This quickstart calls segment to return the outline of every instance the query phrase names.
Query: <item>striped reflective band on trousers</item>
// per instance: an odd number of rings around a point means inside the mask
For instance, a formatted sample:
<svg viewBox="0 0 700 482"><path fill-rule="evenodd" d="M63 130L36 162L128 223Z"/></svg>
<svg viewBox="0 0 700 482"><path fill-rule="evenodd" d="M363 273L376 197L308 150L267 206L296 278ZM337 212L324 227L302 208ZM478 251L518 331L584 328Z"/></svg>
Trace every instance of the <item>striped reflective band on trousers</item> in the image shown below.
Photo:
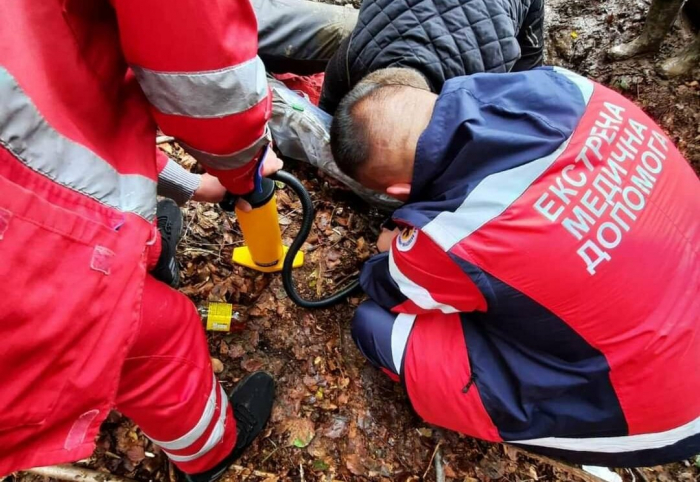
<svg viewBox="0 0 700 482"><path fill-rule="evenodd" d="M391 335L391 353L396 375L401 375L402 363L410 334L416 318L416 315L403 314L398 314L393 325Z"/></svg>
<svg viewBox="0 0 700 482"><path fill-rule="evenodd" d="M555 151L543 157L509 170L495 173L483 179L454 212L442 212L424 227L423 231L446 251L500 215L520 197L565 151L573 137L573 133ZM589 80L565 69L555 68L554 70L574 83L579 89L585 104L589 102L594 90L594 84Z"/></svg>
<svg viewBox="0 0 700 482"><path fill-rule="evenodd" d="M225 431L225 425L228 407L228 398L223 389L216 379L213 378L211 391L199 420L191 430L177 439L169 441L160 441L149 437L153 442L161 447L172 461L179 462L187 462L195 460L203 456L215 447L223 438ZM214 425L209 436L204 444L196 453L188 455L176 455L169 452L173 451L177 451L186 449L199 441L203 435L212 424L213 421ZM214 420L217 405L220 406L218 417Z"/></svg>
<svg viewBox="0 0 700 482"><path fill-rule="evenodd" d="M51 127L13 77L6 69L0 66L0 144L29 168L70 189L88 196L101 203L124 212L135 213L150 222L155 217L156 205L156 182L144 176L129 174L120 174L107 162L86 147L67 138Z"/></svg>

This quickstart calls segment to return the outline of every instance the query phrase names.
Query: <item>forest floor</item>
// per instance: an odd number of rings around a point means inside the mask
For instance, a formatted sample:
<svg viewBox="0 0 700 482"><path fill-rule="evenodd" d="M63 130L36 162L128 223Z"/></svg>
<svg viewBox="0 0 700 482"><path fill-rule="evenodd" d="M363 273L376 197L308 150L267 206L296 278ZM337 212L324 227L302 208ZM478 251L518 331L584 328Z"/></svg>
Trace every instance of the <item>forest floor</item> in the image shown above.
<svg viewBox="0 0 700 482"><path fill-rule="evenodd" d="M349 481L358 480L410 481L436 480L434 458L438 458L446 480L471 481L541 481L596 480L579 470L531 456L507 446L482 442L424 424L410 409L402 388L364 362L349 336L349 322L360 297L326 310L310 311L297 308L286 296L279 276L262 274L230 264L232 250L243 242L235 219L215 206L190 203L184 209L186 229L178 253L183 275L181 291L197 303L208 300L230 302L248 307L245 329L227 334L209 333L211 356L221 361L219 377L227 390L248 373L262 368L272 373L277 381L277 397L271 423L227 477L231 480ZM684 21L674 29L658 55L611 64L603 53L611 44L631 38L640 31L649 4L638 0L547 0L547 63L566 67L611 86L641 105L667 132L700 173L700 86L695 78L667 81L655 74L654 63L689 43L693 34ZM373 252L381 216L334 183L306 166L291 167L312 194L317 212L315 227L306 245L307 262L296 274L297 285L309 296L332 292L358 273L361 265ZM170 481L174 477L163 454L127 419L114 412L104 424L96 452L86 465L138 480ZM618 470L624 481L700 481L700 461L689 461L637 471ZM278 197L284 241L289 244L301 218L299 202L281 190ZM175 144L161 147L189 167L194 163Z"/></svg>

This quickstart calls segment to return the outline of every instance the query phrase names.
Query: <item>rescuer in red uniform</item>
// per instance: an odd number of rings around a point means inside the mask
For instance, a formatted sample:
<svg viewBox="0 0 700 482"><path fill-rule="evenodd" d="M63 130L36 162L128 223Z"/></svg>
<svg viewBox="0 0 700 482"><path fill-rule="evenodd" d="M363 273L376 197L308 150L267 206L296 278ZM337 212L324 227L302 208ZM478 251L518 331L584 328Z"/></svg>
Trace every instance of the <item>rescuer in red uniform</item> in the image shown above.
<svg viewBox="0 0 700 482"><path fill-rule="evenodd" d="M331 131L334 156L340 168L367 187L393 195L407 202L392 215L401 232L383 246L388 251L367 261L361 274L361 285L371 299L358 308L351 328L358 347L370 361L404 383L414 410L428 422L489 441L506 441L530 450L584 464L614 466L656 465L689 458L700 452L700 202L700 181L670 139L644 112L620 94L562 68L541 68L521 73L479 74L448 80L438 96L432 93L419 72L403 73L404 85L397 85L395 73L377 71L342 100Z"/></svg>
<svg viewBox="0 0 700 482"><path fill-rule="evenodd" d="M189 300L147 273L166 257L155 222L157 166L153 144L157 125L172 136L233 194L245 194L254 189L258 178L281 167L271 151L264 163L261 155L269 144L270 101L263 64L256 54L258 33L253 9L247 0L215 0L206 4L189 0L90 0L35 2L9 0L0 3L0 201L0 370L4 377L0 394L0 474L89 457L101 422L114 407L133 419L190 480L213 481L251 442L269 418L275 385L267 373L252 374L227 397L212 373L207 345L197 312Z"/></svg>

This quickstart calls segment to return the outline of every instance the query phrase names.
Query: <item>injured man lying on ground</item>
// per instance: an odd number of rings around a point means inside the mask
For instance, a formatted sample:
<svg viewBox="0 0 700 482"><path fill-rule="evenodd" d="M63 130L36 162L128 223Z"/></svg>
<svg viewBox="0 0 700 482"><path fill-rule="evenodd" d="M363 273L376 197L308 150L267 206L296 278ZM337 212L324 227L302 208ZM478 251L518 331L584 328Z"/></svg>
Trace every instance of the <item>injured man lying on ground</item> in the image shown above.
<svg viewBox="0 0 700 482"><path fill-rule="evenodd" d="M421 76L407 71L399 84L396 72L377 72L357 85L341 102L331 129L332 150L339 168L364 185L405 201L392 217L399 229L381 235L387 251L372 258L362 270L361 284L371 299L358 308L352 326L353 337L364 356L394 379L404 384L413 408L427 422L488 441L506 441L532 451L578 463L621 467L656 465L684 459L700 452L700 255L700 181L661 128L630 101L603 86L562 69L543 68L521 73L472 75L448 80L439 95L430 92Z"/></svg>

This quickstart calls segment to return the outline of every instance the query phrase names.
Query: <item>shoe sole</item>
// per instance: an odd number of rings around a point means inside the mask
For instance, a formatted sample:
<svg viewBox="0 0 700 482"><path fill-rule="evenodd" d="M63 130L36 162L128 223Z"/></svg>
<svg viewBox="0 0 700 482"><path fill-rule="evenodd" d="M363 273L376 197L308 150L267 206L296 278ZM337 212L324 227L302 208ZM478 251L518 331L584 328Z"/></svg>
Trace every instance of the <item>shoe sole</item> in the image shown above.
<svg viewBox="0 0 700 482"><path fill-rule="evenodd" d="M182 213L179 207L174 203L166 203L165 206L167 206L167 210L164 210L163 214L168 216L172 223L173 229L176 233L176 235L171 237L169 245L175 253L176 247L180 240L182 235L183 225L184 225L183 220ZM171 216L171 212L178 214L174 216Z"/></svg>

